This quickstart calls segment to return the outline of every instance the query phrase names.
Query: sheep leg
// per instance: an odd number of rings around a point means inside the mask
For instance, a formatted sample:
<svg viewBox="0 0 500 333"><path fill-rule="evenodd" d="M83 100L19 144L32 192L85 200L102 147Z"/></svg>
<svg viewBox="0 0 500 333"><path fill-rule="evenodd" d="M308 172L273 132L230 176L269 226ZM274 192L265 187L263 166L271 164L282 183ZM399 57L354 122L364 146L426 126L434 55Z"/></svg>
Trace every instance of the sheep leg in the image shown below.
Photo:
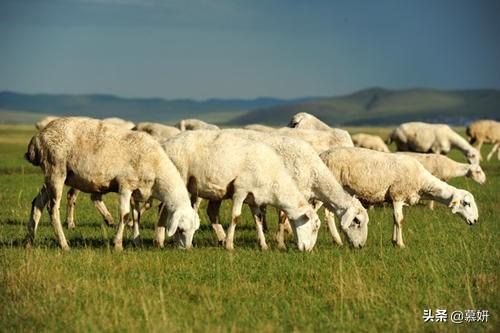
<svg viewBox="0 0 500 333"><path fill-rule="evenodd" d="M103 218L105 223L109 226L113 226L114 224L113 218L111 214L102 200L102 195L100 194L92 193L91 195L91 199L94 205L99 212L102 216Z"/></svg>
<svg viewBox="0 0 500 333"><path fill-rule="evenodd" d="M493 147L491 151L490 152L487 157L487 161L489 161L496 151L498 150L500 143L497 142Z"/></svg>
<svg viewBox="0 0 500 333"><path fill-rule="evenodd" d="M394 224L395 228L393 231L393 243L397 246L401 248L405 247L403 240L402 234L403 216L403 202L397 201L393 202L394 216Z"/></svg>
<svg viewBox="0 0 500 333"><path fill-rule="evenodd" d="M60 218L60 203L62 198L64 185L65 175L61 173L59 174L53 174L50 178L46 180L47 189L49 194L48 209L54 231L58 239L58 243L63 250L69 250L69 246L65 237Z"/></svg>
<svg viewBox="0 0 500 333"><path fill-rule="evenodd" d="M49 198L45 184L39 192L32 202L32 207L30 217L28 224L28 233L26 246L30 248L34 241L36 232L42 213L43 209L47 203Z"/></svg>
<svg viewBox="0 0 500 333"><path fill-rule="evenodd" d="M74 217L74 211L77 197L80 191L74 188L70 188L67 193L67 205L66 218L66 222L68 229L73 229L75 228Z"/></svg>
<svg viewBox="0 0 500 333"><path fill-rule="evenodd" d="M280 211L280 222L282 222L283 226L283 231L287 233L288 234L293 234L293 230L291 226L288 218L285 212L284 211Z"/></svg>
<svg viewBox="0 0 500 333"><path fill-rule="evenodd" d="M262 212L259 208L259 207L254 206L249 207L251 208L252 213L255 223L256 223L257 235L261 249L263 250L267 250L268 249L268 245L266 243L263 227L262 222Z"/></svg>
<svg viewBox="0 0 500 333"><path fill-rule="evenodd" d="M285 238L285 227L283 219L287 217L286 216L280 209L279 211L279 220L278 229L276 233L276 237L277 247L280 249L286 249Z"/></svg>
<svg viewBox="0 0 500 333"><path fill-rule="evenodd" d="M241 214L242 206L245 199L248 193L240 193L236 192L233 196L232 215L231 222L228 228L225 245L226 249L230 251L234 249L234 236L236 225Z"/></svg>
<svg viewBox="0 0 500 333"><path fill-rule="evenodd" d="M155 231L155 245L160 248L164 247L166 222L168 216L167 211L164 207L162 203L159 208L159 217L157 225Z"/></svg>
<svg viewBox="0 0 500 333"><path fill-rule="evenodd" d="M329 231L335 244L342 246L343 244L342 240L338 231L336 227L335 220L335 215L329 210L325 208L325 220Z"/></svg>
<svg viewBox="0 0 500 333"><path fill-rule="evenodd" d="M116 235L114 241L114 248L117 252L123 250L123 234L125 225L125 221L129 220L130 208L130 203L132 191L128 190L120 190L120 218Z"/></svg>
<svg viewBox="0 0 500 333"><path fill-rule="evenodd" d="M211 225L217 237L219 246L223 246L226 236L225 232L220 222L219 218L219 214L221 203L221 201L209 201L208 203L207 210L207 214L211 223Z"/></svg>
<svg viewBox="0 0 500 333"><path fill-rule="evenodd" d="M432 200L430 200L428 204L428 207L430 210L434 210L435 204L436 203Z"/></svg>
<svg viewBox="0 0 500 333"><path fill-rule="evenodd" d="M142 245L142 241L140 237L140 229L139 231L140 224L141 210L140 203L132 198L131 202L132 206L132 215L131 213L133 220L133 242L136 247L141 247Z"/></svg>

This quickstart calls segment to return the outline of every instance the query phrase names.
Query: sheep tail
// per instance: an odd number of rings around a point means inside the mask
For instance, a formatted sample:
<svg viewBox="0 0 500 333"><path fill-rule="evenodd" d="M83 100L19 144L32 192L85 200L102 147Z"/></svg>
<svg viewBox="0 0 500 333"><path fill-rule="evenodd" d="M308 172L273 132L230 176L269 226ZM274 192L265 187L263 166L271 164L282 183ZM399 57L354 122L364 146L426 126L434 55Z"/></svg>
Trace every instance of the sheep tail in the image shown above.
<svg viewBox="0 0 500 333"><path fill-rule="evenodd" d="M33 136L30 141L28 145L28 149L24 156L26 160L35 166L39 166L41 164L40 153L40 148L39 141L37 136Z"/></svg>

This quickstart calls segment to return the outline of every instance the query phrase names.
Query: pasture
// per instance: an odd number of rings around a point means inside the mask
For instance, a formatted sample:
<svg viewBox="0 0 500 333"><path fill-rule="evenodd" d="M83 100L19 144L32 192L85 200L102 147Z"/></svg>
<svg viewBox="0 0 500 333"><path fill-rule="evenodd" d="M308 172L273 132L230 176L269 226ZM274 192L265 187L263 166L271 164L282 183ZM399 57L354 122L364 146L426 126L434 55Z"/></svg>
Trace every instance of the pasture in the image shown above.
<svg viewBox="0 0 500 333"><path fill-rule="evenodd" d="M152 240L156 213L153 209L144 215L141 223L142 248L133 248L130 229L126 232L125 251L115 254L111 244L115 229L104 226L88 195L81 194L77 202L75 220L77 229L65 231L72 250L65 254L59 249L46 210L42 218L34 248L27 250L23 245L31 203L43 181L41 171L22 159L29 139L35 132L30 126L0 126L0 298L0 331L66 331L239 332L281 332L346 331L379 332L456 331L495 332L500 331L499 271L500 162L494 158L482 164L488 181L482 186L466 178L451 180L452 185L466 189L474 194L480 212L478 225L469 226L441 204L432 212L424 206L405 207L404 233L406 249L392 247L392 209L379 207L369 211L370 219L368 242L362 250L334 246L324 225L313 253L301 253L295 250L291 237L287 240L288 251L277 250L274 241L277 219L276 210L268 209L269 230L266 235L271 251L260 252L250 211L246 208L236 230L235 249L231 254L218 246L203 206L200 214L202 226L195 236L195 248L189 251L177 250L170 238L166 249L155 249ZM490 311L488 321L458 324L438 322L425 323L422 317L425 309L446 309L448 313L470 309ZM111 193L104 198L116 221L118 215L117 196ZM226 202L221 213L223 223L229 222L230 206ZM368 129L364 131L386 136L389 129ZM453 151L452 158L463 161L463 157ZM61 213L64 222L65 206L63 202ZM483 156L490 146L484 145Z"/></svg>

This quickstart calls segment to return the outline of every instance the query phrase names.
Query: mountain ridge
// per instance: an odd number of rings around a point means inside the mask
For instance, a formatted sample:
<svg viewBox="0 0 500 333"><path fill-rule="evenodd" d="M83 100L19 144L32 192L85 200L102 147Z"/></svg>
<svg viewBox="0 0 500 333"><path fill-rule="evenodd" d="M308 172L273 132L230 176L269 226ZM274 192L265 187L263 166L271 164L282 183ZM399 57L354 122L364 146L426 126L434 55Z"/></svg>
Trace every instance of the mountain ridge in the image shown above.
<svg viewBox="0 0 500 333"><path fill-rule="evenodd" d="M118 117L135 121L150 121L172 123L184 118L198 118L226 126L242 125L256 123L279 126L285 126L293 114L300 112L309 112L332 126L381 126L392 125L407 121L443 122L453 125L463 125L475 119L482 118L500 119L500 89L474 89L444 90L429 88L388 89L381 87L372 87L347 94L330 97L309 97L286 99L267 97L258 97L253 99L233 98L212 98L200 100L186 98L166 99L155 97L135 98L126 98L110 94L26 94L9 91L0 91L0 123L23 123L36 117L37 113L41 117L48 114L59 116L81 115L99 118Z"/></svg>
<svg viewBox="0 0 500 333"><path fill-rule="evenodd" d="M500 90L494 89L477 89L443 90L428 88L416 88L396 90L374 87L339 96L313 99L298 103L260 108L251 111L232 120L231 125L242 125L257 122L273 125L285 125L294 113L303 112L311 113L332 126L393 125L408 121L419 121L448 123L454 125L463 125L473 120L481 118L500 119Z"/></svg>

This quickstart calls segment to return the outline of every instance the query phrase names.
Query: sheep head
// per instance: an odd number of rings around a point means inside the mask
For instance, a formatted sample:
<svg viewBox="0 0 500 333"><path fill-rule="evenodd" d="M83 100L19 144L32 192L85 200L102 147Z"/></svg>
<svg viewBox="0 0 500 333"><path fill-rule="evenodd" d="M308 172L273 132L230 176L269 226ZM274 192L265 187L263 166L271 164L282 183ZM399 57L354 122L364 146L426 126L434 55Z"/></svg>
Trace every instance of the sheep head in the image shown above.
<svg viewBox="0 0 500 333"><path fill-rule="evenodd" d="M304 120L305 120L310 116L306 113L302 112L294 115L288 125L288 127L295 128Z"/></svg>
<svg viewBox="0 0 500 333"><path fill-rule="evenodd" d="M467 173L467 177L469 177L480 184L484 184L486 180L486 176L479 164L471 164L470 166L469 164L469 169Z"/></svg>
<svg viewBox="0 0 500 333"><path fill-rule="evenodd" d="M316 243L317 237L321 222L318 216L315 211L311 206L307 206L304 212L300 214L298 218L292 218L289 216L291 223L292 228L294 232L296 238L298 249L301 251L311 251Z"/></svg>
<svg viewBox="0 0 500 333"><path fill-rule="evenodd" d="M369 218L366 209L358 202L354 205L353 205L347 209L344 213L341 218L341 228L348 240L351 245L356 248L362 248L366 242L367 237L368 233L368 226Z"/></svg>
<svg viewBox="0 0 500 333"><path fill-rule="evenodd" d="M451 209L453 214L459 214L465 219L467 223L471 225L477 223L478 217L478 209L473 196L470 192L461 189L457 189L453 195L449 206Z"/></svg>
<svg viewBox="0 0 500 333"><path fill-rule="evenodd" d="M196 211L190 207L185 209L179 209L172 213L167 224L167 235L170 237L175 234L179 247L188 249L192 247L192 242L194 234L200 227L200 220L198 215Z"/></svg>

